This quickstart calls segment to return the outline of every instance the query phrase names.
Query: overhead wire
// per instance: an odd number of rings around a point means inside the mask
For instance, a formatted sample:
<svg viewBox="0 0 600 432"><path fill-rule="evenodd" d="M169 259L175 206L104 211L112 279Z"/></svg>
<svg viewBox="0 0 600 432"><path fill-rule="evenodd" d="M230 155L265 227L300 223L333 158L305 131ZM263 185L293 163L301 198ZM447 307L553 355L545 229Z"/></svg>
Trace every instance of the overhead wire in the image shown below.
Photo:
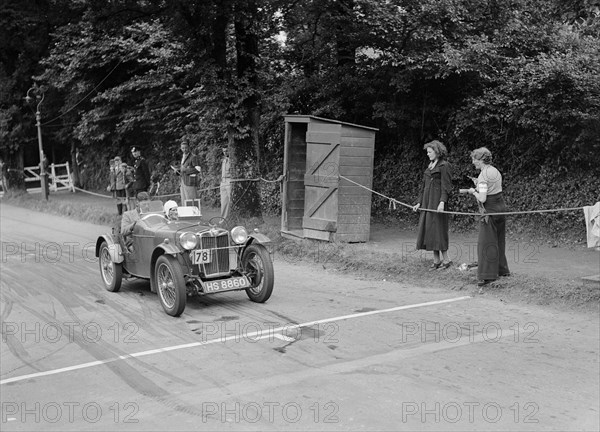
<svg viewBox="0 0 600 432"><path fill-rule="evenodd" d="M160 108L187 100L184 96L183 98L176 99L171 101L148 107L146 109L152 110ZM108 120L118 118L123 114L116 114L97 118L92 120L92 122L96 122ZM48 125L48 123L45 123L41 125L47 125L46 127L62 127L67 126L76 125L80 124L80 120L76 122L64 123L53 125Z"/></svg>
<svg viewBox="0 0 600 432"><path fill-rule="evenodd" d="M99 86L111 75L122 62L122 60L120 60L108 73L97 85L80 100L76 104L71 107L65 112L54 118L46 122L41 124L43 126L47 125L62 117L71 111L89 97L92 93L96 91Z"/></svg>

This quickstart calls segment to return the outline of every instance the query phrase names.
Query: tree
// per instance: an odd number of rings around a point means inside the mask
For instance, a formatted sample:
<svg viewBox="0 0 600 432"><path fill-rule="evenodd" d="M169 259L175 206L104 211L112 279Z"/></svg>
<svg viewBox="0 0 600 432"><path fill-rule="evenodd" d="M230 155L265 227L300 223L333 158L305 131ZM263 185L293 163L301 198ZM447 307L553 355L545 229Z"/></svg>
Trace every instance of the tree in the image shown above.
<svg viewBox="0 0 600 432"><path fill-rule="evenodd" d="M229 145L233 176L242 179L254 179L259 176L260 158L259 135L260 120L259 45L262 18L256 0L235 1L219 0L213 2L181 3L172 23L186 23L184 34L189 36L190 45L198 50L194 58L198 65L202 65L196 79L202 85L197 85L190 92L191 101L190 110L197 113L199 120L198 126L191 125L185 132L195 142L200 142L212 163L213 169L219 167L220 147L225 144ZM232 183L233 212L242 217L261 217L261 212L257 181ZM205 31L192 31L197 26Z"/></svg>
<svg viewBox="0 0 600 432"><path fill-rule="evenodd" d="M0 157L3 161L3 173L6 180L5 189L25 189L23 170L25 156L32 155L31 159L39 164L39 155L37 143L37 133L35 127L35 115L24 102L25 93L33 85L32 76L41 71L39 61L46 53L52 29L63 20L68 20L72 11L66 2L56 2L64 7L59 15L53 7L52 1L23 2L15 0L7 0L0 3L0 95Z"/></svg>
<svg viewBox="0 0 600 432"><path fill-rule="evenodd" d="M586 163L598 151L599 133L599 40L598 0L514 0L510 2L459 0L201 0L92 2L64 0L65 9L79 18L37 18L39 33L22 32L24 42L3 42L2 60L3 86L11 91L11 103L2 105L4 155L10 143L15 154L26 149L24 137L33 137L33 118L19 103L31 80L21 72L25 71L47 89L44 120L45 139L56 147L81 145L94 155L100 180L108 157L125 151L127 145L144 143L147 155L157 158L172 157L181 138L189 138L205 161L204 186L213 186L219 175L220 146L229 145L235 178L275 177L281 173L284 113L312 114L377 127L374 187L385 195L401 192L411 200L419 180L423 141L440 137L459 161L474 147L486 144L514 171L531 173L552 165L566 171L571 165L591 169ZM258 182L235 182L234 203L240 216L260 215ZM2 4L20 24L33 22L31 9L15 1ZM268 197L269 207L276 207L277 194ZM37 3L56 7L58 0ZM22 60L33 59L25 68Z"/></svg>

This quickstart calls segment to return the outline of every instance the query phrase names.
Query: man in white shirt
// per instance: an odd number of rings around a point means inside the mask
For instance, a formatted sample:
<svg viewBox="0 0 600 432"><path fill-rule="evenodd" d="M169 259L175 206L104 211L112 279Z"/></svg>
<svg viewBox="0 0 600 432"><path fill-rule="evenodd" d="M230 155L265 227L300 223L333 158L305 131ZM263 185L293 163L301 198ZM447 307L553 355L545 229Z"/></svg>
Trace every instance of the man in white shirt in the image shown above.
<svg viewBox="0 0 600 432"><path fill-rule="evenodd" d="M221 209L221 218L227 218L229 214L230 210L231 190L231 171L229 154L227 146L222 148L223 153L223 157L221 169L221 182L220 187Z"/></svg>

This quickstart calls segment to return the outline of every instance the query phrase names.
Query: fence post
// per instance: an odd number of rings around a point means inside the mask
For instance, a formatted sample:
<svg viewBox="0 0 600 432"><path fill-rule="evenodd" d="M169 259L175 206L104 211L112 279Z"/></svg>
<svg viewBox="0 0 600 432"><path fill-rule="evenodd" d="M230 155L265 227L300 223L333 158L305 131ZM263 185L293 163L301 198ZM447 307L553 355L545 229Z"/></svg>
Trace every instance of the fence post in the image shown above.
<svg viewBox="0 0 600 432"><path fill-rule="evenodd" d="M54 191L52 192L57 192L56 176L55 165L53 162L50 166L51 171L50 184L50 190Z"/></svg>
<svg viewBox="0 0 600 432"><path fill-rule="evenodd" d="M71 175L70 169L70 165L68 161L67 161L65 165L66 165L68 180L69 183L68 186L71 190L73 192L75 192L74 184L73 179Z"/></svg>

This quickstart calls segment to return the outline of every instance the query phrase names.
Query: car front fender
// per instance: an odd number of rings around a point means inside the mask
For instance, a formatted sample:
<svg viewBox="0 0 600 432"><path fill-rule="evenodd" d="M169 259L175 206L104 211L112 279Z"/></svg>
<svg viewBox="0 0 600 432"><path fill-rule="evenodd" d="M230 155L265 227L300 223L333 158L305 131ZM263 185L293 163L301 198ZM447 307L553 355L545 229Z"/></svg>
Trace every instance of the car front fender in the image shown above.
<svg viewBox="0 0 600 432"><path fill-rule="evenodd" d="M249 233L249 239L247 243L249 244L254 243L258 243L262 244L271 243L271 239L265 235L261 233L251 232L253 233Z"/></svg>
<svg viewBox="0 0 600 432"><path fill-rule="evenodd" d="M117 263L122 263L124 259L122 251L120 244L116 242L112 235L106 234L99 237L96 242L95 252L95 256L99 257L100 248L103 242L106 242L108 245L109 254L112 262Z"/></svg>
<svg viewBox="0 0 600 432"><path fill-rule="evenodd" d="M151 259L150 278L151 285L150 283L151 292L157 292L156 283L154 275L156 262L161 255L167 254L174 255L180 254L182 251L180 248L170 243L163 242L155 247L152 253Z"/></svg>
<svg viewBox="0 0 600 432"><path fill-rule="evenodd" d="M245 244L239 250L239 256L240 260L244 253L247 248L252 244L259 244L264 245L271 257L271 261L273 258L273 252L272 247L265 246L272 243L270 238L261 233L253 232L249 234L249 238Z"/></svg>

